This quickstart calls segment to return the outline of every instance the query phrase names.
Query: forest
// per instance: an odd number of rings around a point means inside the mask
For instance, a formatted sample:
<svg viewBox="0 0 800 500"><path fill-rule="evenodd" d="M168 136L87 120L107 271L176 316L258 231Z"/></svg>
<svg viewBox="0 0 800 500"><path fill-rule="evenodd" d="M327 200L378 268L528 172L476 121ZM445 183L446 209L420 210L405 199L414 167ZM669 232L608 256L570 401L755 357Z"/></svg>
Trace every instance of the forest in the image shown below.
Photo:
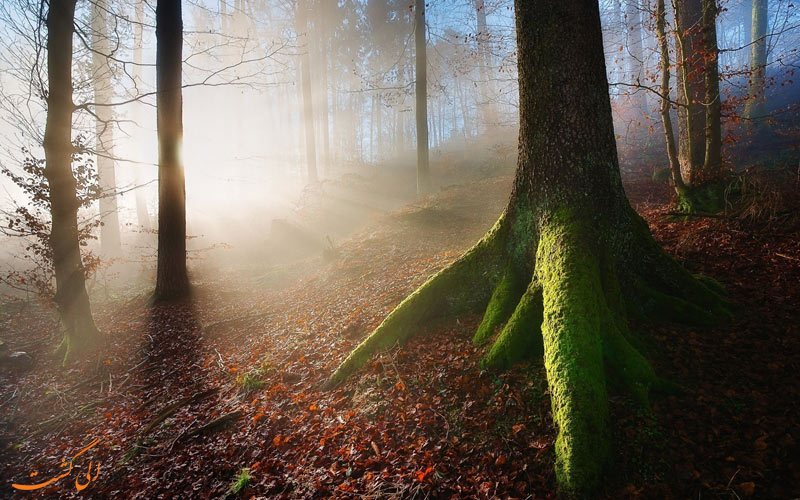
<svg viewBox="0 0 800 500"><path fill-rule="evenodd" d="M2 0L0 15L0 498L375 499L800 499L800 75L800 8L791 0Z"/></svg>

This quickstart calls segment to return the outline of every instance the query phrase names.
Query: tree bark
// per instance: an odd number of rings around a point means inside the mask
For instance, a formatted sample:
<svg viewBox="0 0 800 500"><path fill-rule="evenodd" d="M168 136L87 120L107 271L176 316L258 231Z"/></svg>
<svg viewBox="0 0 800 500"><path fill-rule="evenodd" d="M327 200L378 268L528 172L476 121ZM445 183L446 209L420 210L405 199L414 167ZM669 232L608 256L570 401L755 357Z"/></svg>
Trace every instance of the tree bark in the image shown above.
<svg viewBox="0 0 800 500"><path fill-rule="evenodd" d="M50 239L56 283L55 300L64 330L63 340L56 352L65 364L91 347L101 337L92 317L89 299L85 286L85 276L81 258L78 232L77 213L79 206L76 189L76 184L71 165L74 150L71 142L72 116L74 105L72 99L72 43L75 6L75 0L51 0L47 16L47 59L48 81L47 114L44 139L45 161L45 176L48 182L50 194L51 230Z"/></svg>
<svg viewBox="0 0 800 500"><path fill-rule="evenodd" d="M677 0L675 16L678 45L678 85L677 100L679 104L678 113L679 159L684 180L692 185L692 174L702 167L704 159L704 145L705 113L703 103L705 98L702 27L702 0Z"/></svg>
<svg viewBox="0 0 800 500"><path fill-rule="evenodd" d="M182 54L183 32L181 0L158 0L156 8L156 27L157 47L156 62L157 84L157 121L159 177L158 253L157 279L154 297L156 301L167 301L183 299L189 295L190 288L186 264L186 213L184 172L180 153L183 133L182 118Z"/></svg>
<svg viewBox="0 0 800 500"><path fill-rule="evenodd" d="M765 92L766 76L766 37L768 14L767 0L752 0L752 26L751 31L752 35L750 55L750 74L748 94L744 115L749 124L765 116L766 112Z"/></svg>
<svg viewBox="0 0 800 500"><path fill-rule="evenodd" d="M298 43L303 49L300 59L303 108L307 169L307 180L309 184L315 184L319 181L316 164L316 149L314 131L314 120L310 64L310 53L311 47L308 42L308 6L305 0L298 0L295 20L296 24L296 34L298 38Z"/></svg>
<svg viewBox="0 0 800 500"><path fill-rule="evenodd" d="M427 105L427 58L425 8L425 0L416 0L415 13L415 61L416 65L415 80L416 117L417 153L417 196L423 196L429 193L431 189L429 166L428 126Z"/></svg>
<svg viewBox="0 0 800 500"><path fill-rule="evenodd" d="M676 150L674 132L670 112L670 75L669 44L666 34L666 17L665 0L657 0L656 13L656 31L660 49L661 83L661 99L660 112L665 135L670 172L673 184L679 196L683 195L687 189L683 180Z"/></svg>
<svg viewBox="0 0 800 500"><path fill-rule="evenodd" d="M117 201L113 141L113 109L107 105L111 103L113 91L109 61L110 51L106 0L96 0L92 5L92 35L93 85L95 102L100 106L95 106L96 124L96 141L98 181L103 195L99 200L99 208L102 224L100 232L101 251L104 257L115 257L121 255L121 242Z"/></svg>
<svg viewBox="0 0 800 500"><path fill-rule="evenodd" d="M487 369L502 369L532 356L544 358L557 437L555 445L556 479L565 490L582 494L599 486L611 451L606 383L609 377L629 392L644 409L649 409L649 392L676 388L656 375L647 360L633 347L626 315L710 324L730 316L722 286L707 278L695 278L658 246L650 235L646 222L633 211L624 193L619 170L606 73L598 3L585 0L515 0L520 107L519 155L516 176L507 208L494 227L476 245L405 299L342 363L328 381L328 387L338 384L369 360L372 352L389 348L419 332L436 317L485 311L473 342L490 345L481 364Z"/></svg>
<svg viewBox="0 0 800 500"><path fill-rule="evenodd" d="M716 21L718 10L716 0L703 0L703 30L702 34L704 51L704 81L705 93L704 97L705 117L705 152L702 173L696 181L703 183L719 180L722 171L721 140L721 95L719 89L718 51Z"/></svg>

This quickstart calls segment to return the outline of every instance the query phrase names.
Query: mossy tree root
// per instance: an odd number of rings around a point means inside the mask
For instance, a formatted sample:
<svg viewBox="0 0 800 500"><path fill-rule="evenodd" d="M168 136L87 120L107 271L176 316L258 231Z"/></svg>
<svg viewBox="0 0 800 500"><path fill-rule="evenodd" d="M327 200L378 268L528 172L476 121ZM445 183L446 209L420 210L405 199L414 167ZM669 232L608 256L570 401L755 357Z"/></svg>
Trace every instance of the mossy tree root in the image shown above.
<svg viewBox="0 0 800 500"><path fill-rule="evenodd" d="M504 217L486 237L457 261L432 277L393 311L376 330L353 351L328 381L327 388L338 384L367 361L375 350L388 348L419 330L422 323L436 317L459 314L484 306L484 317L472 341L479 344L492 343L481 363L485 369L502 369L522 360L543 355L556 430L556 474L560 485L569 491L580 493L594 489L600 482L611 449L608 417L607 383L612 383L629 392L644 409L650 410L650 391L676 391L678 386L657 376L649 362L637 349L628 325L628 314L632 311L646 318L711 324L729 316L732 305L724 296L724 287L709 278L696 278L660 249L651 236L644 221L636 215L622 224L619 239L609 238L609 232L597 227L592 218L568 209L556 209L538 220L525 218L532 222L524 242L514 231L520 220L505 226ZM519 264L527 257L529 265Z"/></svg>
<svg viewBox="0 0 800 500"><path fill-rule="evenodd" d="M726 209L725 193L727 181L723 180L709 182L698 186L684 186L684 188L678 190L678 196L676 209L679 213L692 214L716 214Z"/></svg>
<svg viewBox="0 0 800 500"><path fill-rule="evenodd" d="M486 236L457 260L431 277L421 286L398 305L371 334L356 347L324 384L323 388L329 389L338 385L367 362L374 352L390 348L397 343L401 343L413 334L421 330L424 323L433 319L463 314L484 307L501 277L501 244L503 240L505 216L501 218Z"/></svg>
<svg viewBox="0 0 800 500"><path fill-rule="evenodd" d="M64 329L64 335L61 342L53 353L53 357L61 361L62 366L66 366L73 361L81 357L85 353L96 347L100 343L102 338L100 333L91 317L85 317L82 315L77 315L77 317L73 317L66 321L62 317L62 322Z"/></svg>

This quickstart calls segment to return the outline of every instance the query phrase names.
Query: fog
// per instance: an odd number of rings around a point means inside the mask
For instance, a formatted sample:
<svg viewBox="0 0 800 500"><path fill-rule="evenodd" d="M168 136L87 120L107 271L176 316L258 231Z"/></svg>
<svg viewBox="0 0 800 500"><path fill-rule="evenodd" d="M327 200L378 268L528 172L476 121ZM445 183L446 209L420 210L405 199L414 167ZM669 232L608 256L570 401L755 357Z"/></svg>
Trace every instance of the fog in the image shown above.
<svg viewBox="0 0 800 500"><path fill-rule="evenodd" d="M191 266L213 269L219 264L244 268L315 257L376 217L415 201L414 180L416 164L414 14L405 0L317 1L303 30L295 1L225 0L184 2L183 127L182 159L186 178L186 210ZM78 2L73 69L76 110L72 138L83 137L88 159L112 157L116 183L103 195L116 196L122 244L121 260L135 263L135 276L150 276L154 269L158 184L155 90L155 3L108 2L107 28L98 34L90 2ZM490 0L480 9L473 0L431 1L426 12L429 148L435 188L514 172L517 136L516 50L512 1ZM654 2L622 2L600 1L608 77L623 171L648 175L665 164L656 80L660 72L653 16ZM47 79L43 36L35 1L14 0L0 6L2 41L0 64L2 166L20 174L26 148L37 158L43 158L42 142L46 109L40 90ZM767 35L768 98L777 120L793 117L798 93L791 73L797 68L800 13L785 0L769 1ZM741 96L747 92L750 63L751 2L726 1L717 22L723 92L730 117L741 111ZM97 80L108 81L111 141L96 141ZM301 64L305 56L309 62L314 158L308 158ZM30 238L5 234L3 247L8 270L27 266L23 250ZM15 207L30 203L20 188L4 175L2 209L13 218ZM109 51L106 70L92 63L93 38L106 37ZM82 225L104 216L95 201L80 211ZM86 249L104 258L99 239L91 239ZM321 183L310 182L308 163L313 162ZM735 119L724 124L729 135L737 133Z"/></svg>

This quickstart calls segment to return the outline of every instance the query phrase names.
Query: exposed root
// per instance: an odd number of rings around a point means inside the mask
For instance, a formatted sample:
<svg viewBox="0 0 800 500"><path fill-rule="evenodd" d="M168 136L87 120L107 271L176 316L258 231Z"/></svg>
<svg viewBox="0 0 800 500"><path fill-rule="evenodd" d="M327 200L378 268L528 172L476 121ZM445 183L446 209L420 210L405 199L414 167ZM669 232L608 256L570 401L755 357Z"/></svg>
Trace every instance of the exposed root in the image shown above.
<svg viewBox="0 0 800 500"><path fill-rule="evenodd" d="M484 369L503 369L527 358L544 357L556 431L556 474L560 485L571 492L589 491L599 484L611 449L608 417L607 383L612 383L629 393L648 412L652 391L677 392L681 387L657 376L647 359L639 351L627 324L630 313L646 318L711 325L730 317L732 306L720 284L709 278L696 278L662 250L652 238L645 222L631 210L631 218L619 220L616 232L600 229L592 218L569 209L559 209L536 221L528 215L523 221L516 220L504 230L503 217L485 238L458 260L428 280L393 311L376 330L355 349L328 381L327 387L333 387L363 365L376 350L388 348L417 332L424 321L485 307L484 317L472 341L478 345L493 341L482 362ZM520 227L530 223L527 233Z"/></svg>
<svg viewBox="0 0 800 500"><path fill-rule="evenodd" d="M324 385L328 389L335 387L366 363L374 352L390 348L397 343L401 343L409 337L420 330L422 324L435 318L462 314L484 307L500 277L501 253L500 249L505 217L501 217L493 229L480 241L457 260L431 277L426 282L399 304L367 338L361 342L341 364Z"/></svg>
<svg viewBox="0 0 800 500"><path fill-rule="evenodd" d="M473 338L473 343L479 345L484 343L494 336L496 328L501 327L511 316L525 290L525 285L519 275L511 266L507 266L500 282L495 289L484 314L483 319Z"/></svg>
<svg viewBox="0 0 800 500"><path fill-rule="evenodd" d="M96 327L91 317L84 320L77 319L68 322L61 320L64 327L64 335L62 341L53 353L53 357L61 361L62 366L66 366L73 361L79 358L92 349L97 347L101 339L101 335L99 331Z"/></svg>
<svg viewBox="0 0 800 500"><path fill-rule="evenodd" d="M525 359L535 358L543 353L542 337L540 328L543 318L543 305L542 288L534 279L524 294L518 302L513 314L482 361L482 367L486 369L500 369L509 367Z"/></svg>

